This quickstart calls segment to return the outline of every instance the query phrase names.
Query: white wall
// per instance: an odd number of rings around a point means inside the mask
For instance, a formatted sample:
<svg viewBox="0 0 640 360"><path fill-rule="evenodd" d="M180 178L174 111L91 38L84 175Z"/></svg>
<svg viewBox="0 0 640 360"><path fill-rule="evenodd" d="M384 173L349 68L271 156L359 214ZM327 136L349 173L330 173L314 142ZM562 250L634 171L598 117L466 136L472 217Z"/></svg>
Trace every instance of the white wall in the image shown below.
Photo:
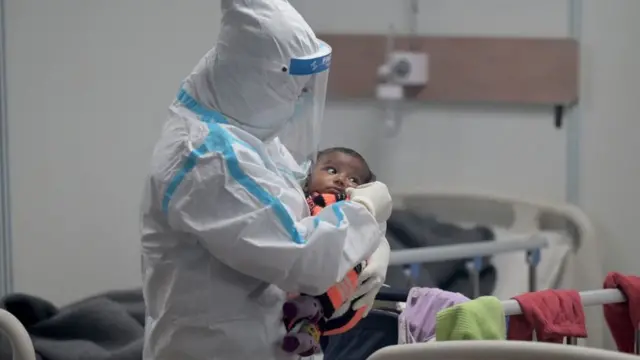
<svg viewBox="0 0 640 360"><path fill-rule="evenodd" d="M384 138L382 125L384 113L374 102L357 104L343 102L338 104L332 103L326 117L329 126L336 128L346 122L348 130L336 139L325 138L327 144L343 144L357 139L354 144L371 162L381 179L389 184L393 190L402 191L430 188L461 188L505 192L562 201L565 197L565 131L554 128L552 108L525 108L509 106L453 106L412 104L403 115L403 122L400 134L393 138ZM426 35L517 36L534 37L566 37L569 33L569 9L567 1L547 0L486 0L480 1L458 0L422 0L419 4L418 33ZM408 1L367 0L365 7L363 1L332 1L314 2L298 0L293 2L307 19L316 32L335 33L386 33L390 24L399 32L408 32L410 22ZM366 10L367 17L356 18L363 8L376 10Z"/></svg>
<svg viewBox="0 0 640 360"><path fill-rule="evenodd" d="M587 0L584 7L583 34L582 108L583 112L581 128L582 147L580 192L582 205L595 222L603 253L605 269L640 275L638 222L640 218L640 161L637 156L640 152L640 102L638 97L640 93L640 40L640 25L636 15L640 13L640 0L618 0L607 2Z"/></svg>
<svg viewBox="0 0 640 360"><path fill-rule="evenodd" d="M138 209L143 181L154 141L166 117L166 109L177 92L181 80L215 41L218 29L219 2L207 0L184 2L133 1L5 0L7 27L8 114L10 133L10 170L13 229L15 290L33 293L61 303L103 290L132 286L140 283Z"/></svg>
<svg viewBox="0 0 640 360"><path fill-rule="evenodd" d="M143 179L153 143L180 81L215 41L219 16L218 1L160 2L149 0L133 2L5 0L7 27L8 112L10 132L10 165L16 290L32 293L62 303L105 289L139 285L138 206ZM478 106L411 105L406 112L400 135L390 140L382 136L382 113L375 103L329 103L326 128L344 130L325 139L327 145L347 145L363 152L381 178L395 190L441 187L464 187L562 201L565 197L565 129L557 130L553 125L551 109ZM632 66L640 62L639 27L633 19L640 9L638 0L584 0L583 122L582 127L581 200L607 242L607 268L640 273L635 256L640 245L634 238L635 206L640 197L634 185L640 183L640 168L633 157L640 149L635 115L640 112L638 71ZM563 37L569 34L569 9L567 0L422 0L418 31L423 34ZM398 30L407 30L407 2L376 0L310 2L295 0L295 4L318 32L384 33L392 22Z"/></svg>
<svg viewBox="0 0 640 360"><path fill-rule="evenodd" d="M36 293L61 303L103 289L136 285L139 281L137 208L146 165L155 136L164 120L166 108L179 83L200 57L215 41L218 17L218 3L209 1L191 2L189 7L148 2L99 2L8 0L7 5L7 52L13 228L16 290ZM401 134L395 139L381 139L381 113L373 103L359 104L330 104L327 128L344 124L344 136L326 140L328 144L346 144L360 150L369 158L379 174L393 189L458 186L522 193L556 199L564 198L564 133L553 128L550 109L521 109L515 108L416 106L406 112ZM452 34L540 36L567 36L567 4L554 0L497 0L485 1L443 0L422 2L419 32L427 34ZM393 2L368 0L369 8L380 9L363 20L354 22L363 2L294 2L318 32L385 32L390 22L403 31L408 18L404 5ZM335 8L342 8L341 17L335 17Z"/></svg>

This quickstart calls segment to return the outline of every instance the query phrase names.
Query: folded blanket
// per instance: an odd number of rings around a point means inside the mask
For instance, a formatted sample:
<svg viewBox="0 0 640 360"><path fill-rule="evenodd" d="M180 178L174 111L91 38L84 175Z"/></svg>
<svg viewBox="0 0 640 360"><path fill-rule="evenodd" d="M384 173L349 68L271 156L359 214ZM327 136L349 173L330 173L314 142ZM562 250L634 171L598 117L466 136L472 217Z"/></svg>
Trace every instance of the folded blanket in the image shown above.
<svg viewBox="0 0 640 360"><path fill-rule="evenodd" d="M44 299L22 294L11 294L0 301L0 308L8 311L18 318L26 328L33 341L38 360L141 360L143 347L145 308L141 289L109 292L59 308ZM0 359L11 359L11 350L7 339L0 336Z"/></svg>

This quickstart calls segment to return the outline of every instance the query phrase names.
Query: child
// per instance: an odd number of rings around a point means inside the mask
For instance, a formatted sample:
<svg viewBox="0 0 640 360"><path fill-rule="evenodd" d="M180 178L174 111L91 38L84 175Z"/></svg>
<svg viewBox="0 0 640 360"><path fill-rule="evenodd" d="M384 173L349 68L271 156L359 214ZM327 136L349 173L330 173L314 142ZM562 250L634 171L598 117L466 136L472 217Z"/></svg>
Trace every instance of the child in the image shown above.
<svg viewBox="0 0 640 360"><path fill-rule="evenodd" d="M351 309L351 303L347 303L354 293L358 284L358 276L367 263L360 263L346 275L344 280L330 288L326 293L315 297L303 295L294 298L286 302L283 307L284 321L288 331L282 346L285 351L303 356L309 356L320 351L320 335L332 335L341 333L350 329L361 319L365 309L355 311ZM304 189L310 209L311 215L317 215L324 207L329 206L339 201L347 200L346 189L356 187L363 184L375 181L375 176L362 156L355 151L347 148L337 147L321 151L305 185Z"/></svg>
<svg viewBox="0 0 640 360"><path fill-rule="evenodd" d="M340 147L335 147L320 151L318 155L317 160L305 185L304 190L307 195L314 193L329 193L337 195L345 193L346 188L359 186L376 180L374 175L363 157L356 151L348 148Z"/></svg>

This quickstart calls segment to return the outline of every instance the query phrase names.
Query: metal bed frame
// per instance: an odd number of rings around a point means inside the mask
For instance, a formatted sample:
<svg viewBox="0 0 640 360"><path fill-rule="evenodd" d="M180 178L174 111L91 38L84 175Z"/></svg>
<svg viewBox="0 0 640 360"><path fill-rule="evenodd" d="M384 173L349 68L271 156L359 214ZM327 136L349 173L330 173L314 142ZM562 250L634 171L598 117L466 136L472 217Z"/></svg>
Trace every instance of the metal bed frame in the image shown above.
<svg viewBox="0 0 640 360"><path fill-rule="evenodd" d="M392 251L391 253L389 265L414 265L418 263L425 263L452 260L467 259L467 270L471 276L473 287L473 297L478 297L480 293L480 273L483 263L482 258L489 255L521 251L525 253L525 260L529 267L528 272L529 292L537 291L537 274L536 270L541 258L541 249L549 246L548 240L540 234L528 236L517 236L507 241L496 241L476 243L461 244L446 246L427 247Z"/></svg>

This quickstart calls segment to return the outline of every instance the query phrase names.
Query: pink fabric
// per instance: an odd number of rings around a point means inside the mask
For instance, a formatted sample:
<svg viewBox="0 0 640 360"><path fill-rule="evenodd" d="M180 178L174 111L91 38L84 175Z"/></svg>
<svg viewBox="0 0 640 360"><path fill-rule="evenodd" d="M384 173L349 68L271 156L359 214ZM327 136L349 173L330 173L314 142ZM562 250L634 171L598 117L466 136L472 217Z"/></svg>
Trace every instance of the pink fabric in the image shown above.
<svg viewBox="0 0 640 360"><path fill-rule="evenodd" d="M426 342L435 337L436 315L439 311L470 300L462 294L444 291L436 288L419 288L417 287L410 290L406 303L406 309L399 316L399 343L401 344Z"/></svg>

